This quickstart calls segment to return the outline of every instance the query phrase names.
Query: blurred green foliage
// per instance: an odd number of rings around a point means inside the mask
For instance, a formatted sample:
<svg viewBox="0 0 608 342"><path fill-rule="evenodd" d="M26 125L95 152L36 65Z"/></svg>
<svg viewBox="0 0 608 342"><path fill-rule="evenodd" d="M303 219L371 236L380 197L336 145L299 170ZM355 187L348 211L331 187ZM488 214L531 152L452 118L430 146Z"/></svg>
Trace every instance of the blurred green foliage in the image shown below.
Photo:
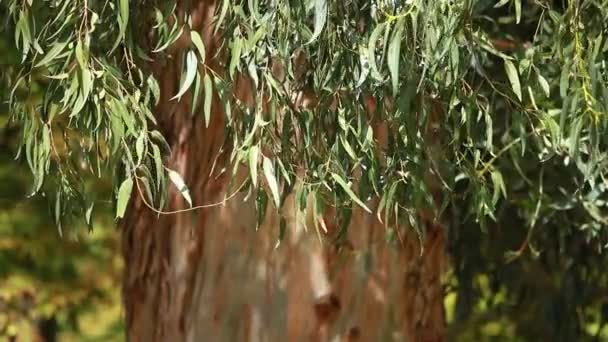
<svg viewBox="0 0 608 342"><path fill-rule="evenodd" d="M39 337L44 337L43 341L123 341L124 326L120 303L120 281L122 261L119 251L119 234L115 231L112 219L101 214L96 218L94 230L90 231L74 223L62 238L58 233L47 198L38 196L30 198L25 196L31 192L32 178L27 166L15 159L18 135L9 119L8 107L6 103L7 89L0 84L0 340L34 341ZM19 61L4 37L0 37L0 81L9 76L10 68ZM99 192L103 194L107 185L95 182Z"/></svg>
<svg viewBox="0 0 608 342"><path fill-rule="evenodd" d="M120 306L120 292L121 260L118 243L119 234L115 231L111 218L97 217L95 229L90 233L85 227L75 227L60 238L51 215L48 201L42 197L25 198L32 181L26 166L14 161L15 152L9 142L0 145L0 337L18 336L18 341L32 341L34 335L45 332L52 335L56 333L60 340L95 341L122 340L124 328ZM2 132L7 133L7 127L3 123Z"/></svg>

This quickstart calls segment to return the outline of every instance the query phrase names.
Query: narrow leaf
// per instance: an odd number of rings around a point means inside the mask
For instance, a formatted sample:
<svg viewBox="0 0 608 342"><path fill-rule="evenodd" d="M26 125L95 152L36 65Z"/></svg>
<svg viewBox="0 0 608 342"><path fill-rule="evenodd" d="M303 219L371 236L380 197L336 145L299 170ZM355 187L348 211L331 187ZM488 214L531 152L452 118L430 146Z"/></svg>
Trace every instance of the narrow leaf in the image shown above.
<svg viewBox="0 0 608 342"><path fill-rule="evenodd" d="M153 157L155 166L156 184L156 190L160 189L161 181L163 177L162 168L163 170L161 151L160 153L160 148L155 144L151 144L152 149L153 153Z"/></svg>
<svg viewBox="0 0 608 342"><path fill-rule="evenodd" d="M87 208L85 214L85 220L87 224L87 225L91 226L92 222L92 214L94 207L94 202L92 202Z"/></svg>
<svg viewBox="0 0 608 342"><path fill-rule="evenodd" d="M204 80L204 116L206 127L208 127L210 122L211 111L212 103L212 94L213 90L212 81L208 73L205 73Z"/></svg>
<svg viewBox="0 0 608 342"><path fill-rule="evenodd" d="M501 194L506 198L506 190L504 182L502 175L499 171L495 170L491 172L491 177L494 189L493 192L492 202L495 206L499 199Z"/></svg>
<svg viewBox="0 0 608 342"><path fill-rule="evenodd" d="M352 190L350 186L338 175L334 173L332 173L332 178L340 185L353 201L363 208L363 209L369 213L372 213L370 209L360 200Z"/></svg>
<svg viewBox="0 0 608 342"><path fill-rule="evenodd" d="M368 44L368 54L369 62L371 67L372 75L376 80L382 80L382 76L380 72L376 63L376 58L375 54L377 41L383 32L386 24L382 23L377 26L376 27L370 36Z"/></svg>
<svg viewBox="0 0 608 342"><path fill-rule="evenodd" d="M119 189L117 197L116 218L122 218L126 210L129 199L132 191L133 185L133 178L129 178L124 180Z"/></svg>
<svg viewBox="0 0 608 342"><path fill-rule="evenodd" d="M191 31L191 40L194 45L198 51L200 56L200 63L205 63L206 53L204 44L198 32L194 31Z"/></svg>
<svg viewBox="0 0 608 342"><path fill-rule="evenodd" d="M250 173L253 185L256 186L257 184L257 168L259 149L257 145L250 147L248 158L249 156L249 163Z"/></svg>
<svg viewBox="0 0 608 342"><path fill-rule="evenodd" d="M278 184L276 179L275 172L274 168L270 159L264 156L263 165L264 173L269 187L271 191L276 208L280 208L280 197L278 188Z"/></svg>
<svg viewBox="0 0 608 342"><path fill-rule="evenodd" d="M186 92L193 82L197 72L197 59L196 54L192 51L188 51L186 58L186 74L182 82L181 87L179 91L175 96L171 98L171 100L178 99Z"/></svg>
<svg viewBox="0 0 608 342"><path fill-rule="evenodd" d="M517 70L513 63L512 62L508 60L504 60L504 64L506 72L512 88L517 97L521 102L522 99L522 95L520 82Z"/></svg>
<svg viewBox="0 0 608 342"><path fill-rule="evenodd" d="M560 78L560 96L564 99L567 95L569 84L570 69L570 65L568 63L564 65L563 66Z"/></svg>
<svg viewBox="0 0 608 342"><path fill-rule="evenodd" d="M189 192L189 190L179 173L166 167L165 168L168 173L169 177L172 182L180 192L181 194L191 207L192 207L192 201Z"/></svg>
<svg viewBox="0 0 608 342"><path fill-rule="evenodd" d="M389 70L391 77L393 94L396 95L398 90L399 82L399 62L401 42L402 41L403 25L404 22L402 18L397 24L390 43L388 47L387 61Z"/></svg>
<svg viewBox="0 0 608 342"><path fill-rule="evenodd" d="M67 40L66 42L59 42L55 43L52 47L38 63L36 63L34 67L39 67L47 64L57 57L63 50L67 44Z"/></svg>
<svg viewBox="0 0 608 342"><path fill-rule="evenodd" d="M494 8L498 8L503 6L507 4L510 0L501 0L495 4L494 7Z"/></svg>
<svg viewBox="0 0 608 342"><path fill-rule="evenodd" d="M325 25L327 18L328 13L326 0L316 0L314 8L315 9L314 18L314 29L313 34L307 44L314 42L320 35Z"/></svg>
<svg viewBox="0 0 608 342"><path fill-rule="evenodd" d="M538 80L538 81L542 89L546 96L546 97L550 97L550 87L546 79L539 73L537 74Z"/></svg>
<svg viewBox="0 0 608 342"><path fill-rule="evenodd" d="M142 130L136 141L136 145L137 165L141 163L144 151L145 145L146 131Z"/></svg>
<svg viewBox="0 0 608 342"><path fill-rule="evenodd" d="M217 16L217 21L215 25L216 27L215 29L217 33L217 31L221 26L230 6L230 0L224 0L222 4L222 5L219 16Z"/></svg>
<svg viewBox="0 0 608 342"><path fill-rule="evenodd" d="M360 70L359 78L357 82L356 86L359 87L364 83L368 76L370 72L370 64L367 50L362 44L359 48L360 66Z"/></svg>
<svg viewBox="0 0 608 342"><path fill-rule="evenodd" d="M229 67L229 73L230 77L233 77L235 71L238 65L240 60L242 47L243 43L243 40L239 38L235 38L232 44L231 55L231 57Z"/></svg>

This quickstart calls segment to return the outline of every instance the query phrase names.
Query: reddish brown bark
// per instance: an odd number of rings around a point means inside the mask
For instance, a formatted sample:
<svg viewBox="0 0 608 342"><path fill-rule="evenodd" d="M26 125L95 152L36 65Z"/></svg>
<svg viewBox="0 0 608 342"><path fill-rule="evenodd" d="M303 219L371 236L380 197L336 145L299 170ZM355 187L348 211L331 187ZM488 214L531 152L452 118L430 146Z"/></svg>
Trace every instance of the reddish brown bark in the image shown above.
<svg viewBox="0 0 608 342"><path fill-rule="evenodd" d="M349 250L337 250L329 241L335 231L331 226L332 212L326 213L328 232L321 243L313 231L305 231L302 221L313 227L310 216L300 221L295 215L293 198L288 197L285 211L288 233L284 242L275 249L279 217L269 208L265 224L256 232L254 205L239 195L222 206L182 214L157 216L134 194L122 224L125 267L123 291L127 325L127 336L130 341L327 341L339 337L339 341L443 341L445 328L441 275L446 266L445 235L442 228L428 223L423 255L418 237L403 228L401 245L391 246L385 240L386 228L375 217L355 208L348 235ZM161 101L156 111L161 129L172 147L172 155L166 164L184 176L196 204L219 202L229 190L226 177L216 178L217 172L226 161L220 151L223 140L223 115L219 106L214 104L211 123L207 129L201 119L190 115L190 98L186 96L179 103L169 100L177 91L181 67L176 58L154 66L161 83ZM192 11L194 27L201 31L208 52L216 50L210 17L214 9L212 4L200 0ZM173 188L169 200L169 209L185 208L185 203ZM239 97L245 99L251 95L245 85L237 86ZM188 42L186 37L173 48L175 53ZM233 183L238 186L244 177L244 170ZM207 59L210 67L216 67L210 54ZM381 124L376 138L382 143Z"/></svg>

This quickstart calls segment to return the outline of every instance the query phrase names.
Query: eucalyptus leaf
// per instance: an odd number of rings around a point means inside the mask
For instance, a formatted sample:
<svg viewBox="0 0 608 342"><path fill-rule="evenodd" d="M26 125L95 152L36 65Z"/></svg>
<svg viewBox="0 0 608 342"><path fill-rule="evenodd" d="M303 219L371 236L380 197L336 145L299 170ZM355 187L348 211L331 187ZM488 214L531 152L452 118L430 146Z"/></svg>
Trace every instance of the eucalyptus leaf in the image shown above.
<svg viewBox="0 0 608 342"><path fill-rule="evenodd" d="M165 168L171 181L175 186L189 205L191 208L192 206L192 201L189 190L183 179L179 173L166 167Z"/></svg>
<svg viewBox="0 0 608 342"><path fill-rule="evenodd" d="M275 173L274 167L271 160L265 156L263 156L263 167L264 173L266 180L271 192L276 209L280 207L280 197L278 185Z"/></svg>
<svg viewBox="0 0 608 342"><path fill-rule="evenodd" d="M130 198L133 187L133 178L126 178L121 184L118 191L117 195L116 214L116 218L123 218Z"/></svg>
<svg viewBox="0 0 608 342"><path fill-rule="evenodd" d="M504 64L505 70L513 91L519 100L520 101L522 101L522 95L520 81L517 69L513 63L509 60L504 60Z"/></svg>
<svg viewBox="0 0 608 342"><path fill-rule="evenodd" d="M193 51L188 51L186 55L185 75L182 81L180 88L177 94L171 98L171 100L178 99L182 97L192 84L198 71L197 62L197 57Z"/></svg>

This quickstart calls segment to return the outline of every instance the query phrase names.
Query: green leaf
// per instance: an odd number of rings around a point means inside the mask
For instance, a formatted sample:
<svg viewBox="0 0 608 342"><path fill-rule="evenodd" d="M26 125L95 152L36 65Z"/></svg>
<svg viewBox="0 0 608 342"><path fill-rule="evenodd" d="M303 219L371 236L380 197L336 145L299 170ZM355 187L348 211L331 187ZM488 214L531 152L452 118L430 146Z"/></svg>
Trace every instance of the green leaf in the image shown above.
<svg viewBox="0 0 608 342"><path fill-rule="evenodd" d="M155 165L156 185L157 190L159 190L160 189L161 181L163 177L163 165L162 158L159 147L155 144L151 144L151 145L153 152L153 157Z"/></svg>
<svg viewBox="0 0 608 342"><path fill-rule="evenodd" d="M119 30L119 34L113 46L110 50L110 53L114 51L118 46L121 41L125 38L126 34L126 30L128 26L129 14L129 0L119 0L119 11L118 20Z"/></svg>
<svg viewBox="0 0 608 342"><path fill-rule="evenodd" d="M572 157L575 161L578 157L580 149L579 144L580 146L580 135L584 122L584 117L580 116L581 117L576 118L572 127L571 127L569 139L569 153Z"/></svg>
<svg viewBox="0 0 608 342"><path fill-rule="evenodd" d="M144 151L145 145L145 139L147 135L145 131L143 130L142 130L136 141L136 145L137 165L141 163Z"/></svg>
<svg viewBox="0 0 608 342"><path fill-rule="evenodd" d="M328 13L327 2L326 0L315 0L314 9L315 10L314 17L314 30L312 35L310 39L307 44L314 42L321 34L326 22Z"/></svg>
<svg viewBox="0 0 608 342"><path fill-rule="evenodd" d="M211 118L212 96L213 92L213 88L212 81L208 73L205 73L204 80L204 116L206 127L208 127L210 123Z"/></svg>
<svg viewBox="0 0 608 342"><path fill-rule="evenodd" d="M375 54L377 41L380 37L384 30L386 25L385 22L381 24L377 25L375 29L373 30L368 43L368 54L369 62L371 67L372 75L376 80L382 80L383 78L379 70L376 62L376 58Z"/></svg>
<svg viewBox="0 0 608 342"><path fill-rule="evenodd" d="M160 143L160 144L163 148L164 152L169 153L171 153L171 148L163 136L159 131L155 130L154 130L150 132L150 136L155 140Z"/></svg>
<svg viewBox="0 0 608 342"><path fill-rule="evenodd" d="M516 24L519 24L521 20L522 4L521 0L514 0L515 5L516 19Z"/></svg>
<svg viewBox="0 0 608 342"><path fill-rule="evenodd" d="M198 32L194 31L190 31L191 36L191 40L194 45L198 51L200 56L200 63L204 64L205 63L206 55L205 47L203 42Z"/></svg>
<svg viewBox="0 0 608 342"><path fill-rule="evenodd" d="M367 50L363 45L360 45L359 48L360 67L360 71L359 78L356 84L356 87L359 87L364 83L368 76L370 72L370 63Z"/></svg>
<svg viewBox="0 0 608 342"><path fill-rule="evenodd" d="M522 95L519 77L518 73L516 68L512 62L508 60L504 60L504 64L507 75L514 93L521 102L522 98Z"/></svg>
<svg viewBox="0 0 608 342"><path fill-rule="evenodd" d="M196 54L192 51L188 51L186 57L186 70L185 77L183 78L181 86L179 92L173 97L170 99L172 100L181 98L192 84L198 71Z"/></svg>
<svg viewBox="0 0 608 342"><path fill-rule="evenodd" d="M87 225L91 226L92 222L92 214L94 207L94 202L90 203L86 210L85 215L85 221L87 224Z"/></svg>
<svg viewBox="0 0 608 342"><path fill-rule="evenodd" d="M567 96L569 84L570 69L570 65L569 63L565 63L562 68L561 74L560 77L560 95L562 98L566 98Z"/></svg>
<svg viewBox="0 0 608 342"><path fill-rule="evenodd" d="M550 87L546 79L539 73L537 73L537 75L538 81L542 89L546 96L546 97L550 97Z"/></svg>
<svg viewBox="0 0 608 342"><path fill-rule="evenodd" d="M397 24L390 43L388 47L387 61L389 70L391 76L392 84L393 95L397 95L399 83L399 61L404 21L403 19L400 19Z"/></svg>
<svg viewBox="0 0 608 342"><path fill-rule="evenodd" d="M36 63L34 67L39 67L43 65L46 65L57 57L63 50L66 46L68 42L69 41L64 41L66 42L57 42L52 45L52 47L44 56L38 63Z"/></svg>
<svg viewBox="0 0 608 342"><path fill-rule="evenodd" d="M187 202L190 206L191 208L192 206L192 202L188 187L186 185L179 173L166 167L165 168L168 173L170 179Z"/></svg>
<svg viewBox="0 0 608 342"><path fill-rule="evenodd" d="M122 218L126 210L133 186L133 178L128 178L120 185L117 197L116 218Z"/></svg>
<svg viewBox="0 0 608 342"><path fill-rule="evenodd" d="M231 57L228 71L231 78L232 78L240 60L243 41L243 40L237 37L236 36L233 41L231 52Z"/></svg>
<svg viewBox="0 0 608 342"><path fill-rule="evenodd" d="M494 7L494 8L498 8L503 6L507 4L510 0L501 0L495 4Z"/></svg>
<svg viewBox="0 0 608 342"><path fill-rule="evenodd" d="M62 233L61 216L62 212L61 199L61 191L57 191L56 196L55 206L54 210L55 222L57 226L60 237L62 237Z"/></svg>
<svg viewBox="0 0 608 342"><path fill-rule="evenodd" d="M154 105L157 105L160 100L160 89L157 81L151 74L147 79L147 84L148 88L152 94L153 98L154 98Z"/></svg>
<svg viewBox="0 0 608 342"><path fill-rule="evenodd" d="M276 181L275 171L272 163L270 159L263 155L263 166L264 174L271 192L273 199L276 208L280 208L280 197L277 180Z"/></svg>
<svg viewBox="0 0 608 342"><path fill-rule="evenodd" d="M371 214L372 213L370 209L360 200L352 190L350 186L337 174L336 173L332 173L332 178L340 185L353 201L363 208L366 211Z"/></svg>
<svg viewBox="0 0 608 342"><path fill-rule="evenodd" d="M81 70L82 86L82 96L85 100L88 98L93 85L93 77L89 69L85 68Z"/></svg>
<svg viewBox="0 0 608 342"><path fill-rule="evenodd" d="M491 173L491 177L493 185L493 189L494 187L492 202L495 206L499 199L501 194L502 194L505 199L506 197L506 190L503 178L501 173L497 170L493 170Z"/></svg>
<svg viewBox="0 0 608 342"><path fill-rule="evenodd" d="M250 148L248 158L249 156L249 162L250 174L252 181L253 185L256 186L257 184L257 169L259 150L259 146L255 145Z"/></svg>
<svg viewBox="0 0 608 342"><path fill-rule="evenodd" d="M129 0L120 0L120 16L121 30L121 34L124 36L126 28L128 23L129 15Z"/></svg>
<svg viewBox="0 0 608 342"><path fill-rule="evenodd" d="M79 40L76 45L75 51L76 59L81 68L82 69L86 69L88 65L88 54L84 49L82 40Z"/></svg>
<svg viewBox="0 0 608 342"><path fill-rule="evenodd" d="M154 53L160 52L166 49L178 39L182 35L184 28L184 26L180 25L180 28L173 34L160 46L152 51Z"/></svg>
<svg viewBox="0 0 608 342"><path fill-rule="evenodd" d="M219 16L217 16L217 19L215 31L217 32L217 31L221 26L230 6L230 0L223 0L223 1Z"/></svg>

